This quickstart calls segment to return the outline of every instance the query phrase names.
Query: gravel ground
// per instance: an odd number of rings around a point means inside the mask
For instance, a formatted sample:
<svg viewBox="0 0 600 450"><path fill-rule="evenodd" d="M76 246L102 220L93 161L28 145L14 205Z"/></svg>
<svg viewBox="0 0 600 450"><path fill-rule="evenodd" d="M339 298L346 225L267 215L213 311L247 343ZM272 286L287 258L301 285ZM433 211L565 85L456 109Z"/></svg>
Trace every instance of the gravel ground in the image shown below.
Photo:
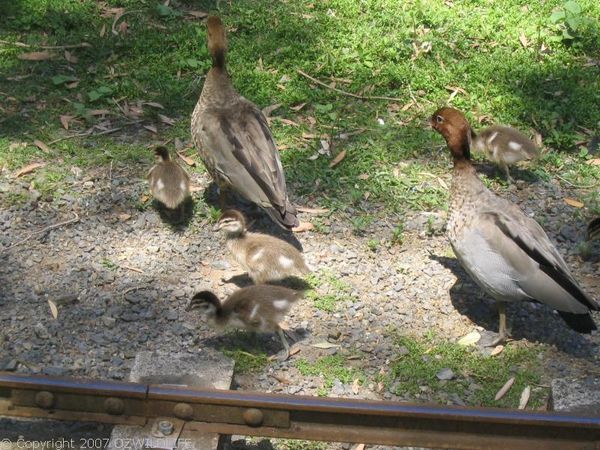
<svg viewBox="0 0 600 450"><path fill-rule="evenodd" d="M6 172L0 176L0 194L4 207L0 213L0 370L125 380L137 352L144 350L202 352L204 347L226 347L232 338L219 335L204 324L198 315L184 311L191 294L201 288L211 288L222 297L237 288L230 278L242 285L246 281L241 270L231 262L208 220L196 215L188 226L175 228L163 222L155 208L136 209L148 188L143 180L146 168L117 167L75 171L65 182L72 192L53 202L30 190L27 179L11 180ZM497 316L494 305L459 267L444 236L445 213L414 213L403 218L406 231L403 245L389 245L397 219L376 220L360 236L355 233L346 213L323 219L329 230L328 235L312 231L296 234L311 268L328 270L349 287L351 299L340 304L333 313L317 310L308 298L300 302L286 320L300 352L285 362L272 361L263 372L235 376L237 388L315 396L323 381L316 377L303 377L293 365L296 358L312 359L328 354L360 349L367 357L351 362L371 376L389 370L393 347L389 327L419 335L432 330L453 341L476 329L497 330ZM515 339L548 344L544 362L547 378L598 376L600 335L582 336L569 330L550 309L531 304L512 305L507 312ZM575 250L582 237L583 221L574 219L573 208L563 203L563 197L575 195L555 182L518 183L506 194L530 215L544 218L544 226L587 292L600 299L599 249L586 261ZM428 400L400 397L373 384L354 389L337 381L330 395L391 400ZM250 210L254 230L281 233L257 211ZM281 350L277 337L265 336L260 339L269 355ZM25 193L30 200L24 205L5 206L9 193ZM31 236L40 229L78 217L78 221ZM196 175L198 201L209 180ZM47 299L58 304L58 319L52 317ZM278 448L239 443L234 448ZM381 208L371 204L362 206L377 216ZM327 341L339 346L325 349L312 346ZM315 216L303 213L300 220L311 221ZM330 449L351 448L337 443ZM460 403L460 399L449 399L448 403Z"/></svg>

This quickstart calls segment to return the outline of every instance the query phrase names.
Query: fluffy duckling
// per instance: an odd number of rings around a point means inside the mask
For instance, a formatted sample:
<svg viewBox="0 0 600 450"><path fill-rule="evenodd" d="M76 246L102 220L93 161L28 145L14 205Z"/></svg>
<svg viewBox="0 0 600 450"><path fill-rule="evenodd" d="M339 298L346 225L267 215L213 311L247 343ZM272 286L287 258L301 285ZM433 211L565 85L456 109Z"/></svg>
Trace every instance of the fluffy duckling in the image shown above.
<svg viewBox="0 0 600 450"><path fill-rule="evenodd" d="M474 151L484 153L487 158L495 162L505 174L508 182L514 181L510 175L508 166L523 160L530 160L539 156L539 150L531 140L515 128L499 125L495 125L481 131L478 135L469 127L470 148ZM453 109L458 114L462 114L460 111ZM453 108L445 108L449 110Z"/></svg>
<svg viewBox="0 0 600 450"><path fill-rule="evenodd" d="M451 245L462 266L479 285L499 303L499 337L496 343L504 341L507 336L505 309L506 303L525 300L543 303L556 310L571 328L581 333L589 333L597 328L589 310L600 310L600 305L583 291L572 275L563 259L539 224L524 214L518 207L488 190L477 175L470 161L470 127L463 114L453 108L441 108L432 115L430 123L445 139L454 159L454 167L451 191L451 211L447 228Z"/></svg>
<svg viewBox="0 0 600 450"><path fill-rule="evenodd" d="M290 244L280 239L264 234L248 232L245 217L238 210L227 210L221 216L217 223L215 229L224 231L226 236L226 244L235 259L248 273L251 279L257 284L283 279L290 276L307 274L309 270L300 252Z"/></svg>
<svg viewBox="0 0 600 450"><path fill-rule="evenodd" d="M303 293L279 286L265 285L256 285L237 290L221 303L216 295L209 291L203 291L194 295L188 308L199 307L214 325L221 328L239 328L257 332L276 332L279 336L285 351L284 360L289 357L289 345L279 324L288 312L294 303L302 297Z"/></svg>
<svg viewBox="0 0 600 450"><path fill-rule="evenodd" d="M600 217L593 219L588 225L587 230L586 237L587 241L600 240Z"/></svg>
<svg viewBox="0 0 600 450"><path fill-rule="evenodd" d="M239 94L233 86L226 68L225 61L227 46L224 26L218 17L212 16L207 20L208 32L208 49L212 59L212 67L206 77L202 92L192 115L191 124L192 139L201 156L208 171L219 187L221 206L224 207L224 192L228 189L232 189L267 212L275 222L285 228L292 228L298 226L297 211L288 198L283 170L278 151L266 119L259 108Z"/></svg>
<svg viewBox="0 0 600 450"><path fill-rule="evenodd" d="M159 160L155 166L150 170L147 177L149 182L152 195L169 209L177 209L185 199L190 195L189 184L189 176L185 170L177 163L171 160L167 148L163 146L159 146L154 151Z"/></svg>

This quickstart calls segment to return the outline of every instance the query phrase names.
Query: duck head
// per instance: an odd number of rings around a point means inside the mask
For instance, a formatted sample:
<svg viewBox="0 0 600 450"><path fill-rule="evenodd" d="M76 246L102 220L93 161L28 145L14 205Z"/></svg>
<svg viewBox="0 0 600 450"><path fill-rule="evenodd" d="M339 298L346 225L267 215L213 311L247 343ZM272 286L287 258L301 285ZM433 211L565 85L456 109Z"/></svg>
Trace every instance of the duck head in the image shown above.
<svg viewBox="0 0 600 450"><path fill-rule="evenodd" d="M220 230L224 231L227 235L239 235L243 234L246 230L246 222L244 217L242 213L236 210L225 210L219 219L215 227L215 230Z"/></svg>
<svg viewBox="0 0 600 450"><path fill-rule="evenodd" d="M224 55L227 50L227 43L225 29L220 18L216 16L209 16L207 20L208 49L213 59L214 66L222 66L224 63Z"/></svg>
<svg viewBox="0 0 600 450"><path fill-rule="evenodd" d="M443 136L455 160L470 160L470 151L472 132L471 128L466 118L462 112L456 109L448 107L439 108L431 117L430 122L431 127Z"/></svg>
<svg viewBox="0 0 600 450"><path fill-rule="evenodd" d="M216 318L222 310L220 301L214 293L210 291L202 291L195 294L192 298L186 310L194 309L198 309L209 321L214 322Z"/></svg>

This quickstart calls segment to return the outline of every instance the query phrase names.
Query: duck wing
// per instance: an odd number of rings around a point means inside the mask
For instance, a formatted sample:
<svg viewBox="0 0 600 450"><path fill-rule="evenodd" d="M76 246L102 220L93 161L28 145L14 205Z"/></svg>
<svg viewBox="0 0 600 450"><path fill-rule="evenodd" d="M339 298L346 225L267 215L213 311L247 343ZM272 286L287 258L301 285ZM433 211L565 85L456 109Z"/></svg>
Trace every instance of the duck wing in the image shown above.
<svg viewBox="0 0 600 450"><path fill-rule="evenodd" d="M214 170L239 193L262 208L278 223L285 227L290 228L298 225L297 213L295 208L288 199L284 174L278 151L264 115L256 106L241 96L235 103L229 105L225 108L213 107L208 108L203 112L201 120L203 131L202 135L203 139L202 145L210 151Z"/></svg>

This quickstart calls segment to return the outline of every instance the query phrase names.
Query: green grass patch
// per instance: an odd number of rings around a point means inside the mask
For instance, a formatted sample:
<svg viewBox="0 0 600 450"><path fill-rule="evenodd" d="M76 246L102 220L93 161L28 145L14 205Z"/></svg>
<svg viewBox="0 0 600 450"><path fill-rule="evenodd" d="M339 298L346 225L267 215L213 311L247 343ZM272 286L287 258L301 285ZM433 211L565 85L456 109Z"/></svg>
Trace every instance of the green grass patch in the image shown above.
<svg viewBox="0 0 600 450"><path fill-rule="evenodd" d="M529 407L539 406L547 395L547 388L540 388L541 372L538 357L540 350L534 347L525 347L514 345L508 345L501 354L493 357L482 355L477 349L443 341L435 337L419 338L404 336L398 336L395 343L399 352L392 366L392 373L389 383L394 386L397 395L415 397L421 395L428 399L445 403L450 395L455 394L467 404L477 406L517 407L521 393L526 386L532 386L532 393ZM509 392L499 401L494 400L496 393L512 376L516 379ZM455 379L440 381L436 375L444 368L452 369Z"/></svg>
<svg viewBox="0 0 600 450"><path fill-rule="evenodd" d="M305 296L312 301L316 308L329 312L333 312L337 307L340 302L351 300L352 287L348 284L336 277L333 272L327 269L323 269L312 273L305 279L313 288L307 292Z"/></svg>
<svg viewBox="0 0 600 450"><path fill-rule="evenodd" d="M260 341L260 337L254 333L237 330L227 334L227 344L220 349L221 352L235 361L235 365L234 369L236 373L249 373L260 372L268 365L269 361L268 357Z"/></svg>
<svg viewBox="0 0 600 450"><path fill-rule="evenodd" d="M336 354L323 357L311 363L305 359L299 359L296 363L296 367L303 376L317 376L321 378L323 382L322 388L318 390L319 395L324 396L328 395L335 382L336 379L345 384L352 384L356 378L363 384L367 377L358 369L350 366L345 358L341 355Z"/></svg>

